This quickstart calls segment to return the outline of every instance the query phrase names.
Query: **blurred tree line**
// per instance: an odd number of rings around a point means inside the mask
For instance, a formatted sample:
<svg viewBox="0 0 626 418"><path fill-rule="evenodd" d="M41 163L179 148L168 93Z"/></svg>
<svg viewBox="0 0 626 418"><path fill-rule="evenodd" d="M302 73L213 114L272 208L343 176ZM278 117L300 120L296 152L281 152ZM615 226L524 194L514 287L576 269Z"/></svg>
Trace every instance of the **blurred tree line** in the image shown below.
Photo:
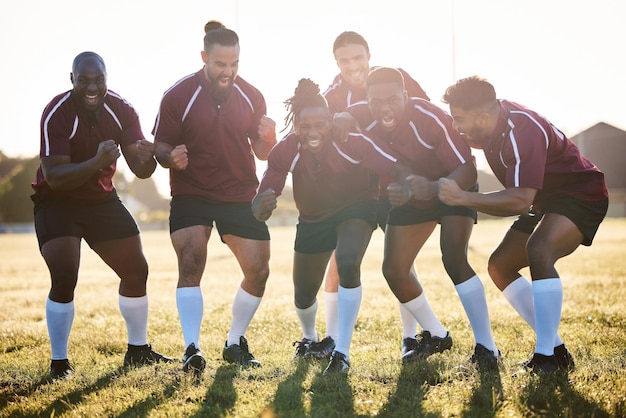
<svg viewBox="0 0 626 418"><path fill-rule="evenodd" d="M39 157L27 158L7 158L0 150L0 223L24 223L33 222L33 204L30 197L33 192L31 184L35 177L39 164ZM170 197L165 197L160 194L152 178L144 179L139 179L133 176L127 179L119 168L113 180L121 199L140 225L164 229L168 228L169 205ZM297 219L297 212L290 187L286 187L279 199L278 208L268 223L275 225L294 225Z"/></svg>

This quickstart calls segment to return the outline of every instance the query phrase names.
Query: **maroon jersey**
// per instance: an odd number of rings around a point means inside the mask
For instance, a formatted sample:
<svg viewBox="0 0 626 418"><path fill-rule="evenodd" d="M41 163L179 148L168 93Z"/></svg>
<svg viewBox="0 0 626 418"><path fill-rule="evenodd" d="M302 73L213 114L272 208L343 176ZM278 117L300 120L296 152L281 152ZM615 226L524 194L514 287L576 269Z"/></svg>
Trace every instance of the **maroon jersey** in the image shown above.
<svg viewBox="0 0 626 418"><path fill-rule="evenodd" d="M587 201L597 201L608 197L603 173L592 163L583 157L577 147L559 130L546 119L537 113L513 102L500 100L500 115L496 128L489 144L484 150L487 161L498 180L507 188L518 187L527 187L539 190L532 205L540 209L547 198L556 194L563 194Z"/></svg>
<svg viewBox="0 0 626 418"><path fill-rule="evenodd" d="M41 136L40 157L57 156L70 156L70 163L79 163L90 159L96 155L100 142L112 139L119 145L130 145L144 138L137 113L131 105L110 89L104 100L104 104L94 112L85 110L77 104L71 90L56 96L46 107L43 112L40 125ZM116 161L109 166L101 169L76 189L64 191L53 191L45 180L40 166L32 186L37 193L86 200L97 200L106 197L113 189L112 177L116 169Z"/></svg>
<svg viewBox="0 0 626 418"><path fill-rule="evenodd" d="M254 157L251 146L260 140L258 130L260 119L266 112L266 103L261 93L254 87L240 77L236 78L233 87L220 105L216 104L211 96L212 85L206 78L204 72L201 70L180 80L164 94L153 131L155 142L164 142L174 147L185 143L188 153L188 167L184 170L170 170L171 196L185 194L201 196L215 201L238 202L250 202L255 194L258 184Z"/></svg>
<svg viewBox="0 0 626 418"><path fill-rule="evenodd" d="M409 167L414 174L422 176L434 181L447 176L458 167L472 160L471 150L452 125L452 119L447 113L437 106L425 100L416 98L410 98L406 106L404 114L394 132L388 132L380 126L370 112L367 103L359 103L346 109L357 121L363 132L372 138L376 143L386 146L399 160L403 164ZM434 198L428 201L411 199L409 204L417 208L428 208L437 204L438 199ZM381 179L381 194L385 194L389 179Z"/></svg>
<svg viewBox="0 0 626 418"><path fill-rule="evenodd" d="M332 114L344 111L348 107L358 102L367 101L367 95L366 88L355 88L344 81L339 73L328 88L323 94L327 101ZM405 88L408 93L409 97L416 97L429 100L429 98L418 82L413 79L409 74L398 67L404 78Z"/></svg>
<svg viewBox="0 0 626 418"><path fill-rule="evenodd" d="M327 141L318 153L312 153L302 148L296 134L291 132L271 150L268 159L268 166L259 187L259 193L272 187L277 196L281 194L288 174L292 173L294 199L299 212L299 220L305 222L319 222L324 220L353 204L362 201L376 198L378 193L378 174L389 174L397 160L367 137L357 133L350 133L350 139L345 143L337 143L331 140Z"/></svg>

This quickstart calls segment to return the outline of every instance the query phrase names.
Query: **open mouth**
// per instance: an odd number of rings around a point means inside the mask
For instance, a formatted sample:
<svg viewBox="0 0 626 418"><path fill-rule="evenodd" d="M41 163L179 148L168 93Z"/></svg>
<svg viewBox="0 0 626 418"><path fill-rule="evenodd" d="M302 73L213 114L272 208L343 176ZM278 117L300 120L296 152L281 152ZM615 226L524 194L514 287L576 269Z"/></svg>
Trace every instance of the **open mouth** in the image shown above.
<svg viewBox="0 0 626 418"><path fill-rule="evenodd" d="M316 148L320 146L322 142L320 139L317 139L313 140L307 140L307 146L310 148Z"/></svg>
<svg viewBox="0 0 626 418"><path fill-rule="evenodd" d="M394 118L390 116L386 116L381 119L381 123L383 127L388 128L393 128L395 125L395 118Z"/></svg>
<svg viewBox="0 0 626 418"><path fill-rule="evenodd" d="M84 96L86 105L92 107L97 105L99 96L96 94L93 95L87 94Z"/></svg>

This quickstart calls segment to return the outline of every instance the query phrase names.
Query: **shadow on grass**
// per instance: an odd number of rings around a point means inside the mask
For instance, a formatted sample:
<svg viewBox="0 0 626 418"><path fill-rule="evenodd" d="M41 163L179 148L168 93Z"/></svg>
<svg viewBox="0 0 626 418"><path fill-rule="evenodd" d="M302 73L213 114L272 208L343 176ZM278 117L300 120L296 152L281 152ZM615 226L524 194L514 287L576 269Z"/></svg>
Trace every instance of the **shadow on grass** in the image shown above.
<svg viewBox="0 0 626 418"><path fill-rule="evenodd" d="M503 400L503 389L499 370L490 371L478 369L479 379L480 382L473 392L468 405L461 413L461 417L494 417L498 411L502 406Z"/></svg>
<svg viewBox="0 0 626 418"><path fill-rule="evenodd" d="M429 386L433 386L443 382L443 378L438 371L441 364L434 362L432 363L427 360L419 360L414 362L403 365L398 378L395 391L389 394L387 403L383 406L378 414L379 417L386 417L393 418L405 416L409 410L412 417L438 417L439 415L425 411L422 404L428 392Z"/></svg>
<svg viewBox="0 0 626 418"><path fill-rule="evenodd" d="M78 405L82 403L88 395L100 391L109 385L111 381L126 373L126 370L122 365L100 377L90 385L80 387L68 393L62 393L46 408L36 412L36 416L58 416L73 409ZM37 387L53 383L48 377L44 377L39 383ZM32 412L24 414L18 412L12 415L18 417L33 417Z"/></svg>
<svg viewBox="0 0 626 418"><path fill-rule="evenodd" d="M543 374L527 376L528 383L520 395L520 402L528 408L527 414L538 416L559 416L572 417L584 415L585 416L591 416L595 418L612 416L612 414L604 410L601 405L591 402L578 393L571 384L566 373L561 373Z"/></svg>
<svg viewBox="0 0 626 418"><path fill-rule="evenodd" d="M278 416L291 417L307 417L304 406L304 390L303 383L306 378L309 367L309 362L302 360L297 362L296 370L288 377L279 384L272 405L274 413Z"/></svg>
<svg viewBox="0 0 626 418"><path fill-rule="evenodd" d="M311 385L311 410L309 416L325 418L339 417L344 418L357 416L354 410L354 402L352 390L348 380L348 374L340 373L332 373L326 376L322 376L322 371L319 372L314 379ZM326 364L322 363L324 367L321 370L325 368Z"/></svg>
<svg viewBox="0 0 626 418"><path fill-rule="evenodd" d="M221 417L225 416L227 411L236 405L237 395L233 383L234 378L238 375L239 367L235 365L221 364L217 370L212 384L208 389L204 400L200 408L191 416L196 417Z"/></svg>

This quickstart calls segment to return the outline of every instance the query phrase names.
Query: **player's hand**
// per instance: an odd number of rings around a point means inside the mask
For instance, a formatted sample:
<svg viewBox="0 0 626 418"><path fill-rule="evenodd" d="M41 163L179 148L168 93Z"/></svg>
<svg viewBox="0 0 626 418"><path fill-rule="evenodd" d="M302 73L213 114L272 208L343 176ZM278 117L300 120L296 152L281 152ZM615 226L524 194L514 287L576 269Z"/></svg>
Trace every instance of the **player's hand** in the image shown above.
<svg viewBox="0 0 626 418"><path fill-rule="evenodd" d="M253 214L257 220L262 221L266 221L271 215L273 211L277 206L277 199L276 194L274 190L270 188L256 195L252 202L251 206Z"/></svg>
<svg viewBox="0 0 626 418"><path fill-rule="evenodd" d="M437 186L437 182L432 182L428 179L422 176L412 175L407 176L406 180L411 190L413 197L418 200L429 200L437 196L438 189Z"/></svg>
<svg viewBox="0 0 626 418"><path fill-rule="evenodd" d="M99 143L97 152L95 157L99 163L101 169L109 166L117 160L121 156L121 152L118 146L113 139L109 139L111 140L106 140Z"/></svg>
<svg viewBox="0 0 626 418"><path fill-rule="evenodd" d="M262 141L269 143L276 143L276 125L275 121L270 118L266 116L262 116L258 128L258 133Z"/></svg>
<svg viewBox="0 0 626 418"><path fill-rule="evenodd" d="M170 156L170 168L177 170L184 170L188 165L188 152L187 148L185 144L182 144L177 146L171 151Z"/></svg>
<svg viewBox="0 0 626 418"><path fill-rule="evenodd" d="M438 184L438 194L439 200L447 205L452 206L462 205L461 198L463 192L455 181L447 178L440 178Z"/></svg>
<svg viewBox="0 0 626 418"><path fill-rule="evenodd" d="M409 201L411 197L411 193L409 187L404 187L398 183L391 183L387 186L388 198L391 205L396 207L401 206L405 204Z"/></svg>
<svg viewBox="0 0 626 418"><path fill-rule="evenodd" d="M154 159L154 155L155 147L153 143L145 139L137 140L137 157L142 164L146 163Z"/></svg>
<svg viewBox="0 0 626 418"><path fill-rule="evenodd" d="M346 142L349 136L349 132L360 132L357 121L354 118L349 112L342 112L334 114L333 119L332 130L334 139L340 142Z"/></svg>

